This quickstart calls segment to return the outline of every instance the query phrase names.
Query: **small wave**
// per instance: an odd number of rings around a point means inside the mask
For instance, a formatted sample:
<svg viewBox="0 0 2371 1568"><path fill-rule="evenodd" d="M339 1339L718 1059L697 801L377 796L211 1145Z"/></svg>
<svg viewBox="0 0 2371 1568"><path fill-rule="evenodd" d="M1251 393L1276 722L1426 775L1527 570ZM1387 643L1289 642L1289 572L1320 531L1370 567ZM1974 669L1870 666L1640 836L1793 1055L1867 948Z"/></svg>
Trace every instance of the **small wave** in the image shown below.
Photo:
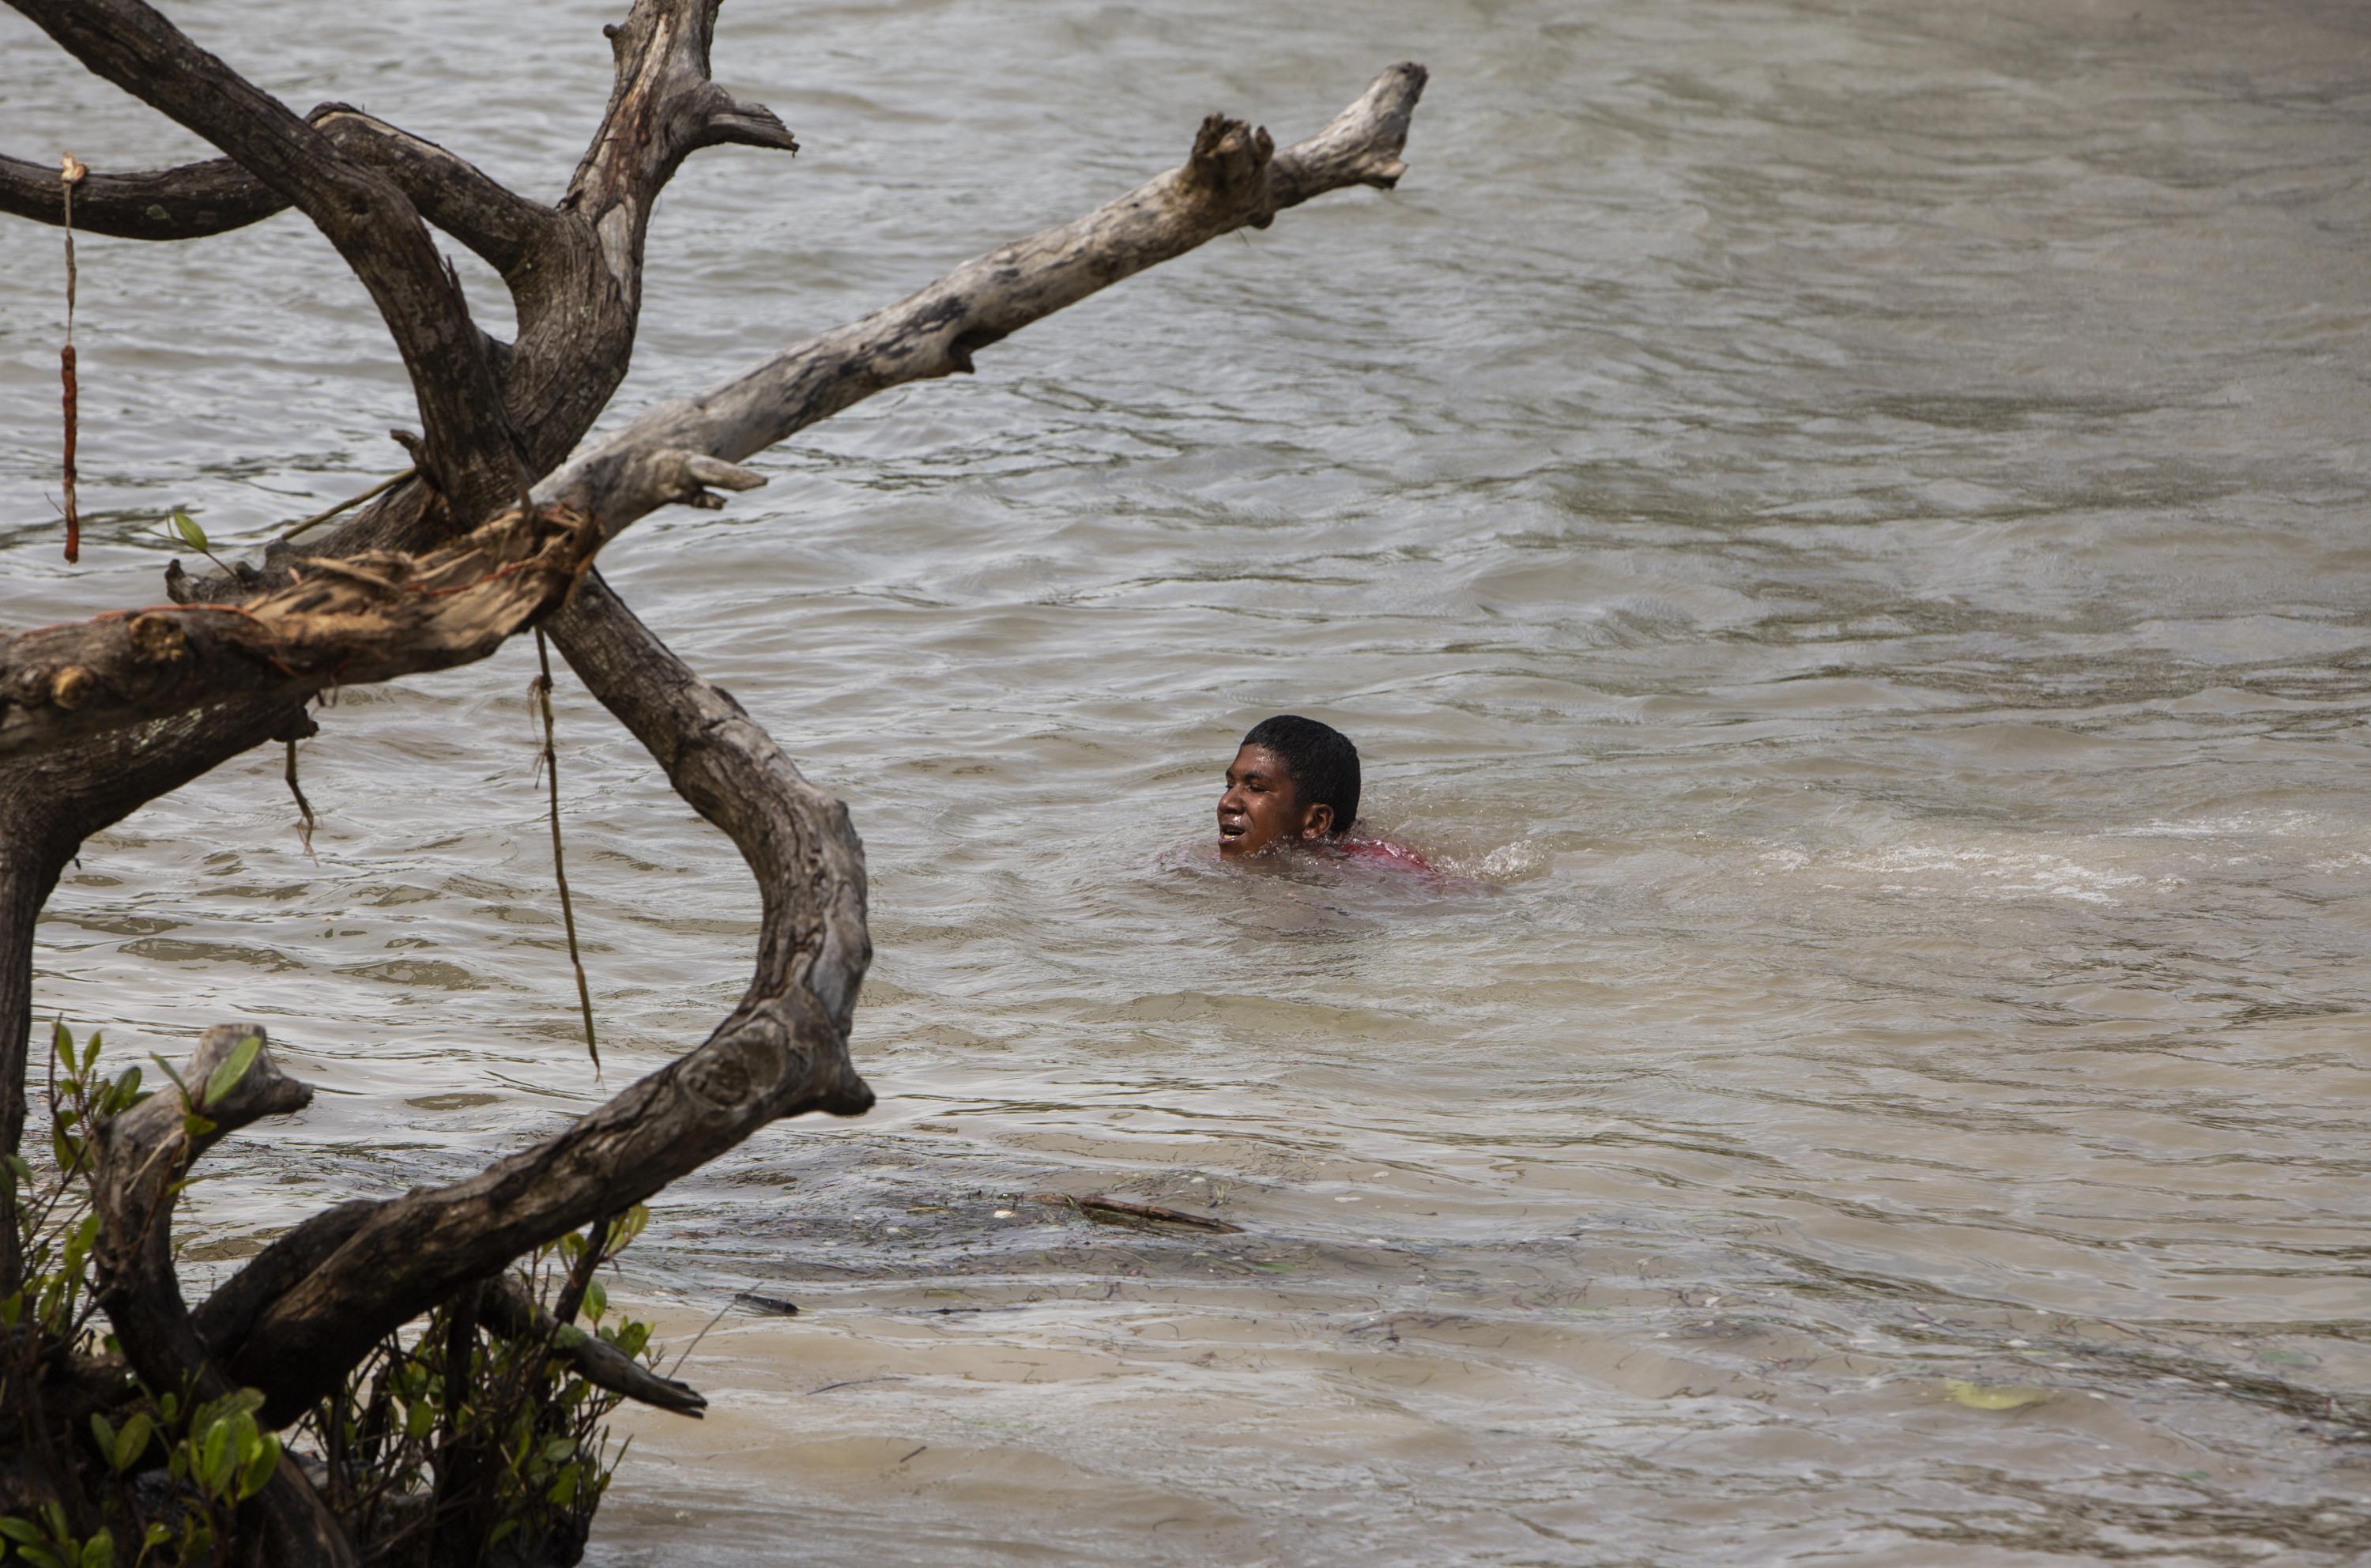
<svg viewBox="0 0 2371 1568"><path fill-rule="evenodd" d="M2326 820L2310 813L2295 810L2245 811L2226 815L2183 822L2161 820L2108 830L2110 836L2195 838L2238 836L2268 836L2282 837L2319 836L2331 832Z"/></svg>
<svg viewBox="0 0 2371 1568"><path fill-rule="evenodd" d="M1476 853L1440 852L1428 856L1440 869L1475 881L1506 885L1530 881L1545 874L1553 866L1554 851L1537 841L1526 838L1505 843Z"/></svg>
<svg viewBox="0 0 2371 1568"><path fill-rule="evenodd" d="M2053 852L1910 845L1873 851L1815 853L1791 847L1773 847L1759 855L1760 863L1768 870L1789 873L1817 871L1879 880L1879 891L1954 892L1997 898L2049 897L2097 904L2112 903L2116 891L2150 882L2145 874L2089 865Z"/></svg>

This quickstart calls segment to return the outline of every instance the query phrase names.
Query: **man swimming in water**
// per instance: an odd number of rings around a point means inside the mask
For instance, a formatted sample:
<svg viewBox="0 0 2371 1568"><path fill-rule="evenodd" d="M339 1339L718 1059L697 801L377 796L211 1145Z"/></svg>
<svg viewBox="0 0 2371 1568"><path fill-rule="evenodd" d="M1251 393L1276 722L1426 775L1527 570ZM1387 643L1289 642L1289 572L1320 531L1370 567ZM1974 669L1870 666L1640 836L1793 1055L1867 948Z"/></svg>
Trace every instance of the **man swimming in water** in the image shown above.
<svg viewBox="0 0 2371 1568"><path fill-rule="evenodd" d="M1423 859L1400 847L1354 834L1361 786L1360 762L1355 744L1333 727L1298 715L1278 715L1256 724L1245 736L1225 776L1227 788L1218 801L1219 849L1223 859L1245 859L1288 846L1303 845L1359 858L1385 859L1429 870Z"/></svg>

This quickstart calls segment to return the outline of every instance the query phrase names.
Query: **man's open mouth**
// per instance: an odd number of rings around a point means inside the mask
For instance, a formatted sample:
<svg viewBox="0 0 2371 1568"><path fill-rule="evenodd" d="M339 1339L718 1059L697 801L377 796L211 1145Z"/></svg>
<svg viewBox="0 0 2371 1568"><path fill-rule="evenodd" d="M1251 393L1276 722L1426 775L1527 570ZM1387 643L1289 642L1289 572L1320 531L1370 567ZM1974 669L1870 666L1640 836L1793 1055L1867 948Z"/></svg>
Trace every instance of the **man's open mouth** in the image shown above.
<svg viewBox="0 0 2371 1568"><path fill-rule="evenodd" d="M1221 839L1241 838L1247 831L1247 823L1221 821L1219 825L1219 832Z"/></svg>

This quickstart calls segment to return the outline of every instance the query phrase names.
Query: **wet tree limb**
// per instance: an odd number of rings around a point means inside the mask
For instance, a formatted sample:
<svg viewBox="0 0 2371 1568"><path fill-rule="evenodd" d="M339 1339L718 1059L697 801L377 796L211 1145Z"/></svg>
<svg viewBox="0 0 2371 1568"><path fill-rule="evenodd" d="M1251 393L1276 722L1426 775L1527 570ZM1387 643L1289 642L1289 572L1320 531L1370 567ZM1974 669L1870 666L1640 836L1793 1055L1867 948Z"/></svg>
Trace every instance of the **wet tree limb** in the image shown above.
<svg viewBox="0 0 2371 1568"><path fill-rule="evenodd" d="M350 106L325 102L305 116L344 156L391 177L422 216L502 271L515 265L539 231L559 219L552 210L512 192L451 152ZM73 223L77 230L145 241L175 241L205 237L244 227L290 209L290 199L226 156L156 170L87 175L75 189ZM54 225L64 221L64 199L54 168L0 155L0 212Z"/></svg>
<svg viewBox="0 0 2371 1568"><path fill-rule="evenodd" d="M249 225L288 209L289 202L226 157L167 168L118 174L90 173L75 191L75 229L117 237L148 240L177 240L204 237ZM64 222L64 197L53 166L0 155L0 212L53 225Z"/></svg>
<svg viewBox="0 0 2371 1568"><path fill-rule="evenodd" d="M649 1196L778 1119L809 1111L861 1115L873 1097L847 1055L853 1006L870 954L862 847L839 801L812 785L735 702L688 669L612 596L594 571L549 625L590 688L652 750L682 796L731 836L760 885L762 922L756 972L740 1003L699 1048L651 1074L561 1133L463 1182L378 1204L305 1278L256 1315L240 1343L220 1346L239 1381L266 1391L265 1418L285 1422L318 1398L382 1336L465 1283L490 1276L535 1246Z"/></svg>

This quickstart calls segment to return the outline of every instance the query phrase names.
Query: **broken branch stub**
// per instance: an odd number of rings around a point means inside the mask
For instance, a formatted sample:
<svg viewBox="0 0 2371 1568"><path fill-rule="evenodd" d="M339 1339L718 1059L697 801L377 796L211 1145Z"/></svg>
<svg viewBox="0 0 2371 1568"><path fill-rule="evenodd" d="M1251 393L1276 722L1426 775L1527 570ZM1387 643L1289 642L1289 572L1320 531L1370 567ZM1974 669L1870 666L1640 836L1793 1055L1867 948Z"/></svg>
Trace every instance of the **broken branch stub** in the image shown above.
<svg viewBox="0 0 2371 1568"><path fill-rule="evenodd" d="M552 1312L537 1301L516 1276L505 1272L488 1283L480 1300L482 1322L494 1334L519 1343L540 1342L587 1382L638 1402L698 1419L703 1415L709 1401L695 1388L660 1374L594 1333L561 1323Z"/></svg>
<svg viewBox="0 0 2371 1568"><path fill-rule="evenodd" d="M419 558L387 551L305 563L292 584L237 604L167 605L21 633L0 643L0 756L244 696L272 695L300 700L331 686L366 684L474 662L560 603L591 559L598 538L582 518L556 508L533 517L509 513L451 546Z"/></svg>
<svg viewBox="0 0 2371 1568"><path fill-rule="evenodd" d="M231 1132L266 1116L292 1113L310 1102L312 1089L283 1074L268 1049L260 1025L229 1024L210 1027L181 1076L192 1100L172 1082L93 1129L92 1193L102 1228L94 1253L101 1285L100 1297L131 1364L156 1389L172 1391L209 1361L181 1300L170 1252L170 1213L181 1180L202 1152ZM206 1095L207 1081L251 1038L259 1042L253 1058L237 1082L216 1096Z"/></svg>
<svg viewBox="0 0 2371 1568"><path fill-rule="evenodd" d="M98 1298L131 1366L154 1392L174 1394L195 1405L236 1391L199 1333L181 1296L172 1256L171 1209L193 1162L221 1138L264 1117L293 1113L309 1103L314 1090L280 1069L260 1025L235 1023L208 1028L179 1078L92 1128L91 1191L101 1227L91 1254L99 1285ZM259 1496L275 1562L353 1565L353 1546L295 1464L284 1452Z"/></svg>

